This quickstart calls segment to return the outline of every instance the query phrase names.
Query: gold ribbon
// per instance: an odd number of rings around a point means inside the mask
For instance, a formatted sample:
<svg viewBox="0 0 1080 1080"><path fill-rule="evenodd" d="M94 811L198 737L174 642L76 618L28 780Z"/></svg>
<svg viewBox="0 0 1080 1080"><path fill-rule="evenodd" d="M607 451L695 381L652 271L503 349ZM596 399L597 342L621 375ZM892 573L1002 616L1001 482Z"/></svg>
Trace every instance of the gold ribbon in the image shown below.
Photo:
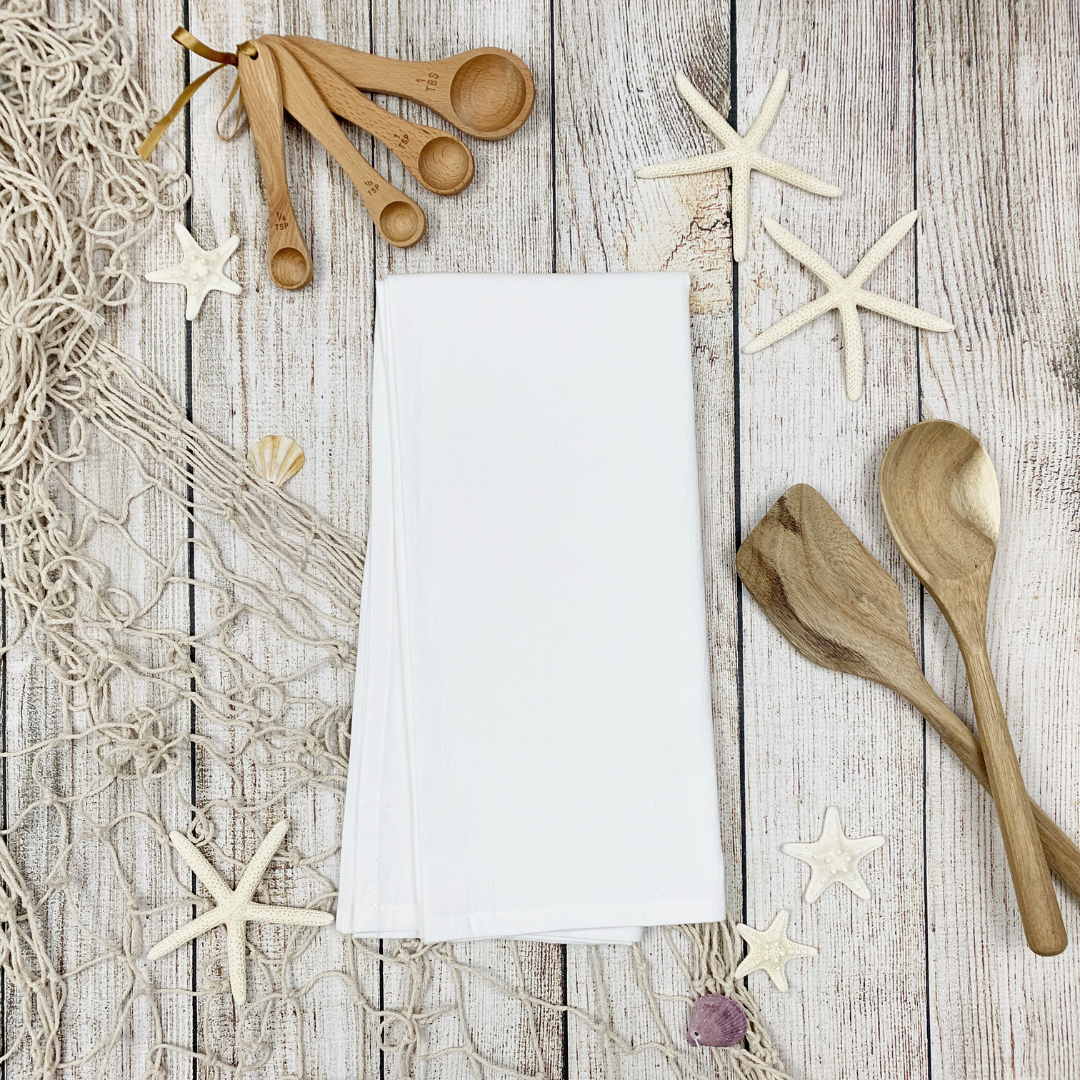
<svg viewBox="0 0 1080 1080"><path fill-rule="evenodd" d="M169 110L149 133L140 147L139 154L147 161L160 139L198 89L216 72L227 66L238 67L238 53L254 58L258 56L258 50L252 41L246 41L237 46L237 53L222 52L209 48L183 27L177 27L171 37L185 48L214 63L214 67L186 86ZM219 121L240 88L239 78L234 83L219 116Z"/></svg>

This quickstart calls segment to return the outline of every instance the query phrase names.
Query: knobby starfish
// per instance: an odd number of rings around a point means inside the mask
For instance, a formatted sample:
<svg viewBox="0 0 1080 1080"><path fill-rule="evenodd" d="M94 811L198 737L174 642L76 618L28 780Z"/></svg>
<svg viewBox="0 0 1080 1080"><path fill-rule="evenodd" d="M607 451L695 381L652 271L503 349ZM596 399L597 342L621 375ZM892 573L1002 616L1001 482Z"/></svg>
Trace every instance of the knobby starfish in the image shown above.
<svg viewBox="0 0 1080 1080"><path fill-rule="evenodd" d="M182 247L182 259L180 263L167 269L146 272L145 276L149 281L181 284L187 289L185 318L191 322L199 313L206 295L213 289L235 295L241 294L241 286L225 276L223 272L224 265L235 251L240 241L238 236L233 235L222 245L210 251L201 248L182 224L176 221L175 231Z"/></svg>
<svg viewBox="0 0 1080 1080"><path fill-rule="evenodd" d="M817 948L790 941L786 933L789 916L788 910L781 910L766 930L758 931L744 924L738 924L737 930L748 946L748 952L734 972L734 977L739 978L756 970L764 970L781 991L786 992L788 988L785 968L787 963L798 957L812 957L818 954Z"/></svg>
<svg viewBox="0 0 1080 1080"><path fill-rule="evenodd" d="M847 397L854 402L862 395L864 376L864 343L857 309L861 307L922 329L938 332L953 330L951 324L916 307L868 291L861 286L876 268L910 230L918 216L918 210L913 210L894 223L863 257L849 276L845 279L819 255L772 219L762 218L763 225L774 241L826 284L827 293L781 319L743 347L743 352L753 354L785 337L833 308L839 309L845 355L845 373Z"/></svg>
<svg viewBox="0 0 1080 1080"><path fill-rule="evenodd" d="M793 166L776 160L760 151L759 145L775 119L787 88L788 70L782 69L777 73L760 112L745 136L741 137L704 98L682 73L675 73L676 86L692 110L721 143L723 151L641 168L636 171L637 178L654 178L696 174L729 168L731 172L731 212L734 260L740 261L744 258L748 241L750 208L749 199L750 173L754 170L818 195L833 197L842 195L842 189L820 180Z"/></svg>
<svg viewBox="0 0 1080 1080"><path fill-rule="evenodd" d="M858 869L858 864L871 853L884 845L884 837L847 838L843 833L838 809L833 805L826 809L822 832L818 840L812 843L789 843L782 845L782 852L811 865L811 877L804 894L804 899L811 904L833 883L842 883L863 900L870 900L871 893Z"/></svg>
<svg viewBox="0 0 1080 1080"><path fill-rule="evenodd" d="M231 889L198 849L181 833L174 831L170 834L172 842L188 865L219 904L164 939L150 950L148 959L154 961L220 924L227 927L227 949L230 983L235 1002L240 1006L246 1003L246 924L250 921L295 926L325 926L334 920L331 913L313 909L259 904L250 899L288 829L288 821L282 821L275 825L259 846L253 859L244 872L235 890Z"/></svg>

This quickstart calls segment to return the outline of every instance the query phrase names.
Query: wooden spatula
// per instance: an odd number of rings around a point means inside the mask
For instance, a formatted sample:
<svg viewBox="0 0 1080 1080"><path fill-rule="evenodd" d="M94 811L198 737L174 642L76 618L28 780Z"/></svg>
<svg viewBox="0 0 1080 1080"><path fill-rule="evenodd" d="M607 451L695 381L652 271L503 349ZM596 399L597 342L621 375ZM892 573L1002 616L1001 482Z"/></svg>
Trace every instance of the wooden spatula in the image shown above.
<svg viewBox="0 0 1080 1080"><path fill-rule="evenodd" d="M991 789L980 742L963 721L949 709L925 679L912 648L904 605L897 583L857 539L822 496L809 485L796 485L788 490L753 529L738 551L736 565L741 580L772 622L803 656L823 667L867 678L899 693L919 711L987 791ZM1080 896L1080 850L1032 799L1036 825L1048 863L1075 895Z"/></svg>

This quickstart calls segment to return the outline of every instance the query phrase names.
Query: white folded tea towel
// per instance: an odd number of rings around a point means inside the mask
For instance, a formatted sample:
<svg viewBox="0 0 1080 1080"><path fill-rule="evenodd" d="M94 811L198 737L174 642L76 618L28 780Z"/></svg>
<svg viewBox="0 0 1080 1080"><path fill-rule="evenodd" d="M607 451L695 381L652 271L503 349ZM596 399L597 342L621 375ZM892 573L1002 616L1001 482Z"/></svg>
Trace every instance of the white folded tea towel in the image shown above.
<svg viewBox="0 0 1080 1080"><path fill-rule="evenodd" d="M378 285L371 433L371 514L361 614L337 927L361 936L457 940L498 936L572 942L636 941L646 925L719 920L725 913L710 699L686 273L593 275L413 275L388 277Z"/></svg>

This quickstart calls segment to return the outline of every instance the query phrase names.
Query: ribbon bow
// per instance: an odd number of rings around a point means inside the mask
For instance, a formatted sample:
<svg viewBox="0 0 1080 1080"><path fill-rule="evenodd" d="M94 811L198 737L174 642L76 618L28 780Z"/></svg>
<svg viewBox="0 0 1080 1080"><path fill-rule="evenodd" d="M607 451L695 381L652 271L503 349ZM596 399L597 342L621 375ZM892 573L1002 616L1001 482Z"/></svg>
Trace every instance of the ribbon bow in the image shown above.
<svg viewBox="0 0 1080 1080"><path fill-rule="evenodd" d="M246 41L237 46L237 53L222 52L209 48L183 27L179 25L170 36L183 47L212 62L216 65L185 87L169 110L151 130L140 147L139 154L144 160L148 160L160 139L198 89L216 72L226 66L238 67L238 53L254 58L258 55L258 50L252 41ZM230 91L219 117L223 114L240 88L238 79Z"/></svg>

